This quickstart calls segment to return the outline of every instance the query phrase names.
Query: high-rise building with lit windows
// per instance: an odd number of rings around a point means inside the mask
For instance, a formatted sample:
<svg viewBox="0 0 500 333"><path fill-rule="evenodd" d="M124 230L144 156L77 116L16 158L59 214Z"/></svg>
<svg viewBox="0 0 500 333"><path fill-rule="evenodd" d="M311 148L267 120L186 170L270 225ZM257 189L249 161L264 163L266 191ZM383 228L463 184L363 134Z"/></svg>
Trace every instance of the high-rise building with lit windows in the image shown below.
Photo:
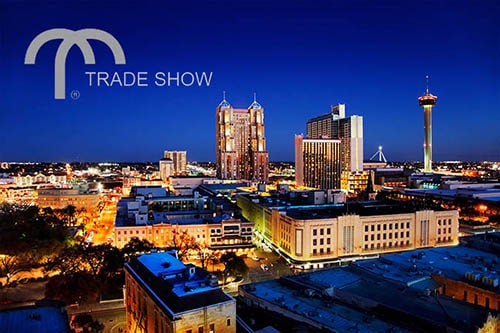
<svg viewBox="0 0 500 333"><path fill-rule="evenodd" d="M216 158L217 176L222 179L241 179L259 182L267 182L268 178L268 153L266 150L266 141L264 131L264 108L256 100L255 95L253 103L246 109L242 108L233 108L226 100L224 95L223 101L216 107Z"/></svg>
<svg viewBox="0 0 500 333"><path fill-rule="evenodd" d="M164 158L172 160L173 164L173 169L174 175L185 175L187 171L187 152L185 151L164 151Z"/></svg>
<svg viewBox="0 0 500 333"><path fill-rule="evenodd" d="M296 182L297 186L303 186L320 189L336 189L340 188L341 167L340 154L341 141L332 139L306 139L301 135L295 135L295 168Z"/></svg>
<svg viewBox="0 0 500 333"><path fill-rule="evenodd" d="M331 107L330 113L309 119L306 126L306 135L308 139L341 139L342 163L342 170L352 172L363 172L363 117L356 115L345 117L345 104L338 104Z"/></svg>

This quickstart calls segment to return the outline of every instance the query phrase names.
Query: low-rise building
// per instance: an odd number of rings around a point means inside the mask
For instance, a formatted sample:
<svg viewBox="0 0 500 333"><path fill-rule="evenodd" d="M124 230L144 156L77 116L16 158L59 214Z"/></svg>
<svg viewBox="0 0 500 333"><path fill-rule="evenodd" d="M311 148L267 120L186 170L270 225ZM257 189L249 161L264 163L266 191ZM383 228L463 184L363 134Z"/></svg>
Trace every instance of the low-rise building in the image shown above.
<svg viewBox="0 0 500 333"><path fill-rule="evenodd" d="M49 333L57 332L64 333L69 333L73 331L70 328L69 322L65 306L62 302L57 301L43 300L44 301L39 301L34 305L2 310L0 312L0 327L2 331L11 333L18 332L26 332Z"/></svg>
<svg viewBox="0 0 500 333"><path fill-rule="evenodd" d="M241 217L239 209L223 198L217 197L213 198L201 195L197 192L192 196L169 196L163 187L134 187L131 192L134 197L124 198L119 201L117 214L115 222L114 239L115 246L122 247L135 237L149 241L159 248L171 247L180 241L178 237L186 237L199 243L201 246L215 250L238 250L249 249L253 247L253 223Z"/></svg>
<svg viewBox="0 0 500 333"><path fill-rule="evenodd" d="M63 172L56 173L48 174L40 173L26 174L18 175L14 176L14 185L21 187L28 186L32 186L38 184L43 184L62 185L67 183L67 174Z"/></svg>
<svg viewBox="0 0 500 333"><path fill-rule="evenodd" d="M162 332L166 333L175 332L192 333L211 332L232 333L236 332L236 300L224 293L218 285L217 278L205 271L191 264L185 265L175 257L175 253L159 252L157 253L143 254L135 257L125 264L125 301L128 332Z"/></svg>
<svg viewBox="0 0 500 333"><path fill-rule="evenodd" d="M255 195L238 195L237 204L242 210L243 217L253 222L256 236L280 253L299 269L319 268L344 261L368 257L385 253L420 248L458 244L458 212L454 210L442 210L418 209L411 205L404 205L399 203L363 202L340 204L303 205L294 205L283 195L279 200Z"/></svg>
<svg viewBox="0 0 500 333"><path fill-rule="evenodd" d="M77 187L73 188L51 188L39 189L38 192L37 205L40 207L50 207L53 209L62 209L70 205L74 206L77 208L84 209L89 216L96 217L103 206L102 197L98 192L83 192Z"/></svg>
<svg viewBox="0 0 500 333"><path fill-rule="evenodd" d="M377 259L357 261L347 266L321 270L283 277L278 280L240 286L239 295L242 302L248 306L284 315L287 318L306 323L316 330L338 331L347 332L351 330L383 332L402 332L406 331L427 332L496 332L500 329L500 319L498 312L498 287L486 286L481 280L480 276L498 274L499 269L496 255L483 252L460 246L422 249L385 255ZM488 274L478 266L488 265ZM477 274L479 281L471 281Z"/></svg>

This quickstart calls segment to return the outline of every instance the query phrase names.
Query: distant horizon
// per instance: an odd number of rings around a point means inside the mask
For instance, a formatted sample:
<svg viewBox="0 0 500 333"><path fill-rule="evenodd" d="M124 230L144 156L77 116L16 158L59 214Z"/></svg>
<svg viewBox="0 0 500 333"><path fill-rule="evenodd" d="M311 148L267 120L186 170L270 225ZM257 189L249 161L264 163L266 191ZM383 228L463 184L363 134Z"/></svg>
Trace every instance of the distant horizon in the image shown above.
<svg viewBox="0 0 500 333"><path fill-rule="evenodd" d="M104 164L108 163L111 164L118 163L116 164L137 163L151 163L149 164L159 163L160 158L156 161L152 160L148 161L88 161L0 161L0 163L17 164L23 164L50 163L67 163L71 164L75 163L91 163ZM453 162L458 163L500 163L500 160L443 160L439 161L433 161L433 163L449 163ZM385 163L389 164L394 163L423 163L423 161L416 160L398 161L391 161L383 162L372 160L364 160L363 163ZM269 163L295 163L295 160L277 160L275 161L269 161ZM194 161L189 161L188 159L187 163L215 163L215 161L200 161L202 160Z"/></svg>

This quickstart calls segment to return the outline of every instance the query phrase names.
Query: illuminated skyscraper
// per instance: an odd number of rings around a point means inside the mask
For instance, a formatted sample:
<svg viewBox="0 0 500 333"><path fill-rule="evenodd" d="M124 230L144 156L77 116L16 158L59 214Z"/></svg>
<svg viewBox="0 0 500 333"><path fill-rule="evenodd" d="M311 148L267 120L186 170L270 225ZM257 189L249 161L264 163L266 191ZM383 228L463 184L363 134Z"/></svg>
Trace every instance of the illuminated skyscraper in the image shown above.
<svg viewBox="0 0 500 333"><path fill-rule="evenodd" d="M340 139L342 143L341 147L342 151L342 170L350 172L363 172L363 117L355 115L349 117L345 117L345 104L339 104L331 107L331 112L308 120L306 130L307 139L322 139L326 138L335 139Z"/></svg>
<svg viewBox="0 0 500 333"><path fill-rule="evenodd" d="M424 172L432 172L432 108L436 103L438 97L429 93L428 82L429 77L427 75L426 94L418 98L419 104L424 110L424 167Z"/></svg>
<svg viewBox="0 0 500 333"><path fill-rule="evenodd" d="M171 159L173 163L173 169L174 175L185 175L187 172L187 152L185 151L164 151L164 158L169 159Z"/></svg>
<svg viewBox="0 0 500 333"><path fill-rule="evenodd" d="M233 108L226 100L224 95L223 101L216 107L216 158L217 176L222 179L241 179L262 182L267 182L268 178L268 153L266 150L266 142L264 132L264 109L256 100L255 95L253 103L246 109L240 108Z"/></svg>
<svg viewBox="0 0 500 333"><path fill-rule="evenodd" d="M297 186L303 186L321 189L340 189L340 184L341 170L340 151L341 141L332 139L304 139L302 135L295 135L295 159L296 181Z"/></svg>

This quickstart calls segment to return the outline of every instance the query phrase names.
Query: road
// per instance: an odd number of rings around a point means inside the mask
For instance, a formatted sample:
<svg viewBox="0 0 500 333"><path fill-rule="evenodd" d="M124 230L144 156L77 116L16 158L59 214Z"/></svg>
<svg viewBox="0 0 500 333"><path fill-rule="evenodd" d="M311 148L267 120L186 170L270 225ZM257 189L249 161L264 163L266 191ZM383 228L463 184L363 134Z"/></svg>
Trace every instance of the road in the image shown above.
<svg viewBox="0 0 500 333"><path fill-rule="evenodd" d="M92 304L77 306L69 306L67 311L70 318L74 315L81 314L90 314L96 320L105 325L103 333L119 333L119 329L125 331L126 325L126 312L122 300L121 300L98 304Z"/></svg>
<svg viewBox="0 0 500 333"><path fill-rule="evenodd" d="M259 260L254 260L253 256L250 256L244 260L249 268L248 279L242 283L252 283L274 279L285 276L293 274L292 270L289 267L283 259L271 252L264 251L263 249L257 248L254 251L254 256L259 258ZM262 263L263 264L267 265L268 269L269 270L265 271L261 268Z"/></svg>
<svg viewBox="0 0 500 333"><path fill-rule="evenodd" d="M92 240L93 244L102 244L110 241L107 240L113 238L113 231L116 212L117 198L113 197L115 199L113 200L106 198L104 200L105 205L97 221L96 226L89 229L89 232L92 231L94 232L94 236Z"/></svg>

